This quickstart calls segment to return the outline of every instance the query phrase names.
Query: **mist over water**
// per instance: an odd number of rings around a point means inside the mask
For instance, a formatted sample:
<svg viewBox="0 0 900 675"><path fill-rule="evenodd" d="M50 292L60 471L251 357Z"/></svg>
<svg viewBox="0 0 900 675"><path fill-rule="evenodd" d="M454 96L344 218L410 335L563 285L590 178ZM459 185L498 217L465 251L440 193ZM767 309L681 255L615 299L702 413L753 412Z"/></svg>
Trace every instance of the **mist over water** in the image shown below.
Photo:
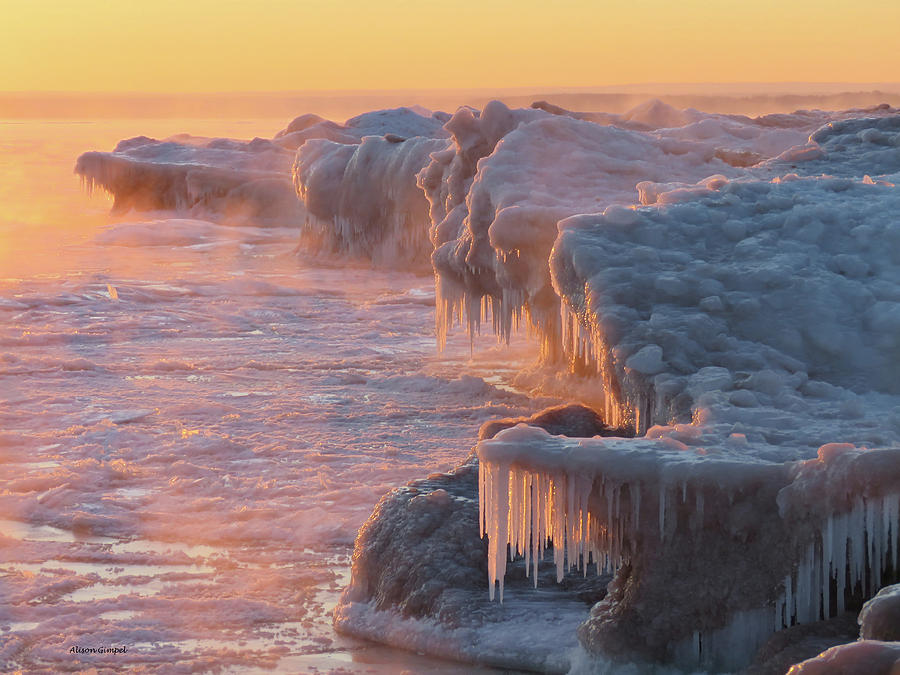
<svg viewBox="0 0 900 675"><path fill-rule="evenodd" d="M107 215L112 201L100 192L88 198L71 172L75 157L87 148L109 149L120 139L139 134L163 137L186 129L210 136L271 136L285 121L120 120L100 123L3 122L0 198L0 496L0 572L4 601L0 607L0 663L34 673L73 668L145 666L151 673L169 668L322 671L347 665L387 673L406 667L433 672L473 672L335 636L329 613L346 578L353 538L379 498L391 488L461 462L481 423L490 417L527 414L547 403L502 386L534 353L522 345L501 351L488 338L473 362L467 337L452 341L440 356L435 349L433 278L381 271L296 254L297 232L292 228L235 226L150 214ZM128 647L125 654L72 654L73 647Z"/></svg>

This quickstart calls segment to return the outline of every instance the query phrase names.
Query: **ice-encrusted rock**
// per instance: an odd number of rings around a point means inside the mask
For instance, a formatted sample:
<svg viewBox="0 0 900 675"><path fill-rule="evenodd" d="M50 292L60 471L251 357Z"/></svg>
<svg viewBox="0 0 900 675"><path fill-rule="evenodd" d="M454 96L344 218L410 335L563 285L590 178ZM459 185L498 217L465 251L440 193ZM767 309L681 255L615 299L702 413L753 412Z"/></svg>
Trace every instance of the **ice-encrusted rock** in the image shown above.
<svg viewBox="0 0 900 675"><path fill-rule="evenodd" d="M563 435L573 437L613 436L624 437L633 436L633 429L612 427L604 422L603 418L595 411L581 404L567 404L545 409L529 417L504 418L485 422L479 429L478 441L492 438L502 430L521 424L541 428L553 435Z"/></svg>
<svg viewBox="0 0 900 675"><path fill-rule="evenodd" d="M814 657L831 648L854 641L859 633L855 614L850 611L833 618L812 623L796 625L775 633L758 651L749 667L742 671L740 675L785 675L792 665Z"/></svg>
<svg viewBox="0 0 900 675"><path fill-rule="evenodd" d="M865 603L859 616L860 636L863 639L900 642L900 584L884 587L872 598Z"/></svg>
<svg viewBox="0 0 900 675"><path fill-rule="evenodd" d="M504 606L489 602L482 591L487 574L486 545L478 536L478 459L473 452L463 464L447 474L435 474L385 495L357 536L352 565L352 579L335 612L335 626L339 631L435 655L470 662L548 672L567 672L569 652L577 646L575 628L585 617L591 603L603 596L609 577L566 575L558 587L554 584L555 573L548 564L542 572L541 587L556 587L550 594L535 597L529 589L533 583L523 563L511 565L509 580L513 598ZM489 438L505 424L523 421L572 434L610 431L593 411L577 404L549 409L530 417L486 422L480 436Z"/></svg>
<svg viewBox="0 0 900 675"><path fill-rule="evenodd" d="M538 567L545 541L552 540L558 574L593 561L600 570L616 572L606 597L592 608L590 616L579 629L579 639L591 652L624 660L645 659L726 673L748 665L757 649L774 631L836 615L874 593L888 575L894 575L900 550L900 449L867 450L824 446L814 459L789 463L744 444L728 444L700 426L682 425L642 439L602 438L568 440L522 424L478 443L481 525L490 543L488 563L492 592L496 581L503 599L506 549Z"/></svg>
<svg viewBox="0 0 900 675"><path fill-rule="evenodd" d="M790 669L790 674L845 675L858 673L862 675L893 675L900 670L900 585L886 586L864 604L857 621L852 622L859 625L859 641L854 642L849 639L827 645L809 654L793 659L794 663L807 659ZM797 655L801 647L812 646L812 641L792 639L783 650ZM783 660L772 659L769 669L751 668L746 675L766 675L770 672L775 675L774 664L785 665ZM812 633L820 639L833 640L833 635L824 636L820 630ZM798 626L784 633L802 630L804 626ZM843 616L842 629L847 621L848 614ZM778 672L783 673L788 667L782 667Z"/></svg>
<svg viewBox="0 0 900 675"><path fill-rule="evenodd" d="M790 668L787 675L896 675L900 670L900 642L884 642L872 640L862 640L856 642L831 648L818 656L795 665Z"/></svg>

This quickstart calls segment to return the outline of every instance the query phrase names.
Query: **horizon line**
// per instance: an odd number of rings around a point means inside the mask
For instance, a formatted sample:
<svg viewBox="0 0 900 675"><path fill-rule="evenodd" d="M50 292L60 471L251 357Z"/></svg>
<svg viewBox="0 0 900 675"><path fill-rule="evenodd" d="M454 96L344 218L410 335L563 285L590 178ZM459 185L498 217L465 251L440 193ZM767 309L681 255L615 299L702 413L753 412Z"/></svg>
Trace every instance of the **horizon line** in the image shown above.
<svg viewBox="0 0 900 675"><path fill-rule="evenodd" d="M502 87L456 87L434 88L417 87L306 89L234 90L212 90L206 91L184 90L105 90L71 89L0 90L0 96L116 95L123 96L195 96L250 95L258 96L297 95L326 96L344 94L348 95L422 93L439 94L504 92L509 93L549 92L556 93L617 93L617 90L633 89L637 87L659 88L664 87L772 87L805 86L900 87L900 81L817 81L791 80L787 81L734 81L712 82L642 82L612 85L545 85Z"/></svg>

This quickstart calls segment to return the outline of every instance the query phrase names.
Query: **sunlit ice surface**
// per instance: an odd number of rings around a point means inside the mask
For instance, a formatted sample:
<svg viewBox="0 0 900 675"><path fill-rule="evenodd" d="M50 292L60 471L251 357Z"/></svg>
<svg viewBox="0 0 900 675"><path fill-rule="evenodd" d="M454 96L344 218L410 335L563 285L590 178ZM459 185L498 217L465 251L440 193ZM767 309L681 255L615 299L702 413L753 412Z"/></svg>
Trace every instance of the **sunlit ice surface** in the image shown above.
<svg viewBox="0 0 900 675"><path fill-rule="evenodd" d="M95 667L197 670L323 672L345 668L367 672L476 672L334 635L330 612L346 579L353 538L381 495L406 481L452 467L463 458L481 422L492 417L528 414L548 403L508 387L518 366L534 357L529 348L478 347L478 361L470 360L469 338L457 337L440 356L435 350L433 279L308 258L296 252L297 232L288 228L220 224L156 214L107 215L111 201L100 193L88 198L71 172L75 157L87 148L111 148L117 140L142 133L163 137L186 129L175 120L118 121L102 123L0 123L0 556L0 663L5 669L46 672ZM211 136L248 137L271 134L284 120L205 123L192 120L191 130ZM127 646L126 653L77 656L70 648Z"/></svg>

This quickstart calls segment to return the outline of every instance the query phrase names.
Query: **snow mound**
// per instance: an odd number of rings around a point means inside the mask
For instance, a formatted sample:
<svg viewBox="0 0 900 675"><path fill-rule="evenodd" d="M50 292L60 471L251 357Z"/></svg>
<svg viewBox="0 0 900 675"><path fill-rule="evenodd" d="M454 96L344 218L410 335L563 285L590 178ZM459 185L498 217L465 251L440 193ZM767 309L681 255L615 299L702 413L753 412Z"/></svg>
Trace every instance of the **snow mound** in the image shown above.
<svg viewBox="0 0 900 675"><path fill-rule="evenodd" d="M693 109L680 110L658 99L651 99L635 106L623 114L622 119L643 124L650 128L667 128L682 127L702 119L705 115Z"/></svg>
<svg viewBox="0 0 900 675"><path fill-rule="evenodd" d="M417 107L401 108L368 112L350 119L342 125L313 114L307 113L296 118L289 123L286 128L278 132L273 140L283 147L295 150L311 139L324 139L347 144L359 143L365 136L381 136L390 135L402 138L420 136L437 138L449 135L441 127L450 117L445 113L433 113Z"/></svg>
<svg viewBox="0 0 900 675"><path fill-rule="evenodd" d="M442 127L450 118L449 114L438 112L433 114L421 108L400 108L367 112L346 121L344 127L361 137L375 135L379 136L392 135L407 138L419 136L433 138L447 138L450 134Z"/></svg>

